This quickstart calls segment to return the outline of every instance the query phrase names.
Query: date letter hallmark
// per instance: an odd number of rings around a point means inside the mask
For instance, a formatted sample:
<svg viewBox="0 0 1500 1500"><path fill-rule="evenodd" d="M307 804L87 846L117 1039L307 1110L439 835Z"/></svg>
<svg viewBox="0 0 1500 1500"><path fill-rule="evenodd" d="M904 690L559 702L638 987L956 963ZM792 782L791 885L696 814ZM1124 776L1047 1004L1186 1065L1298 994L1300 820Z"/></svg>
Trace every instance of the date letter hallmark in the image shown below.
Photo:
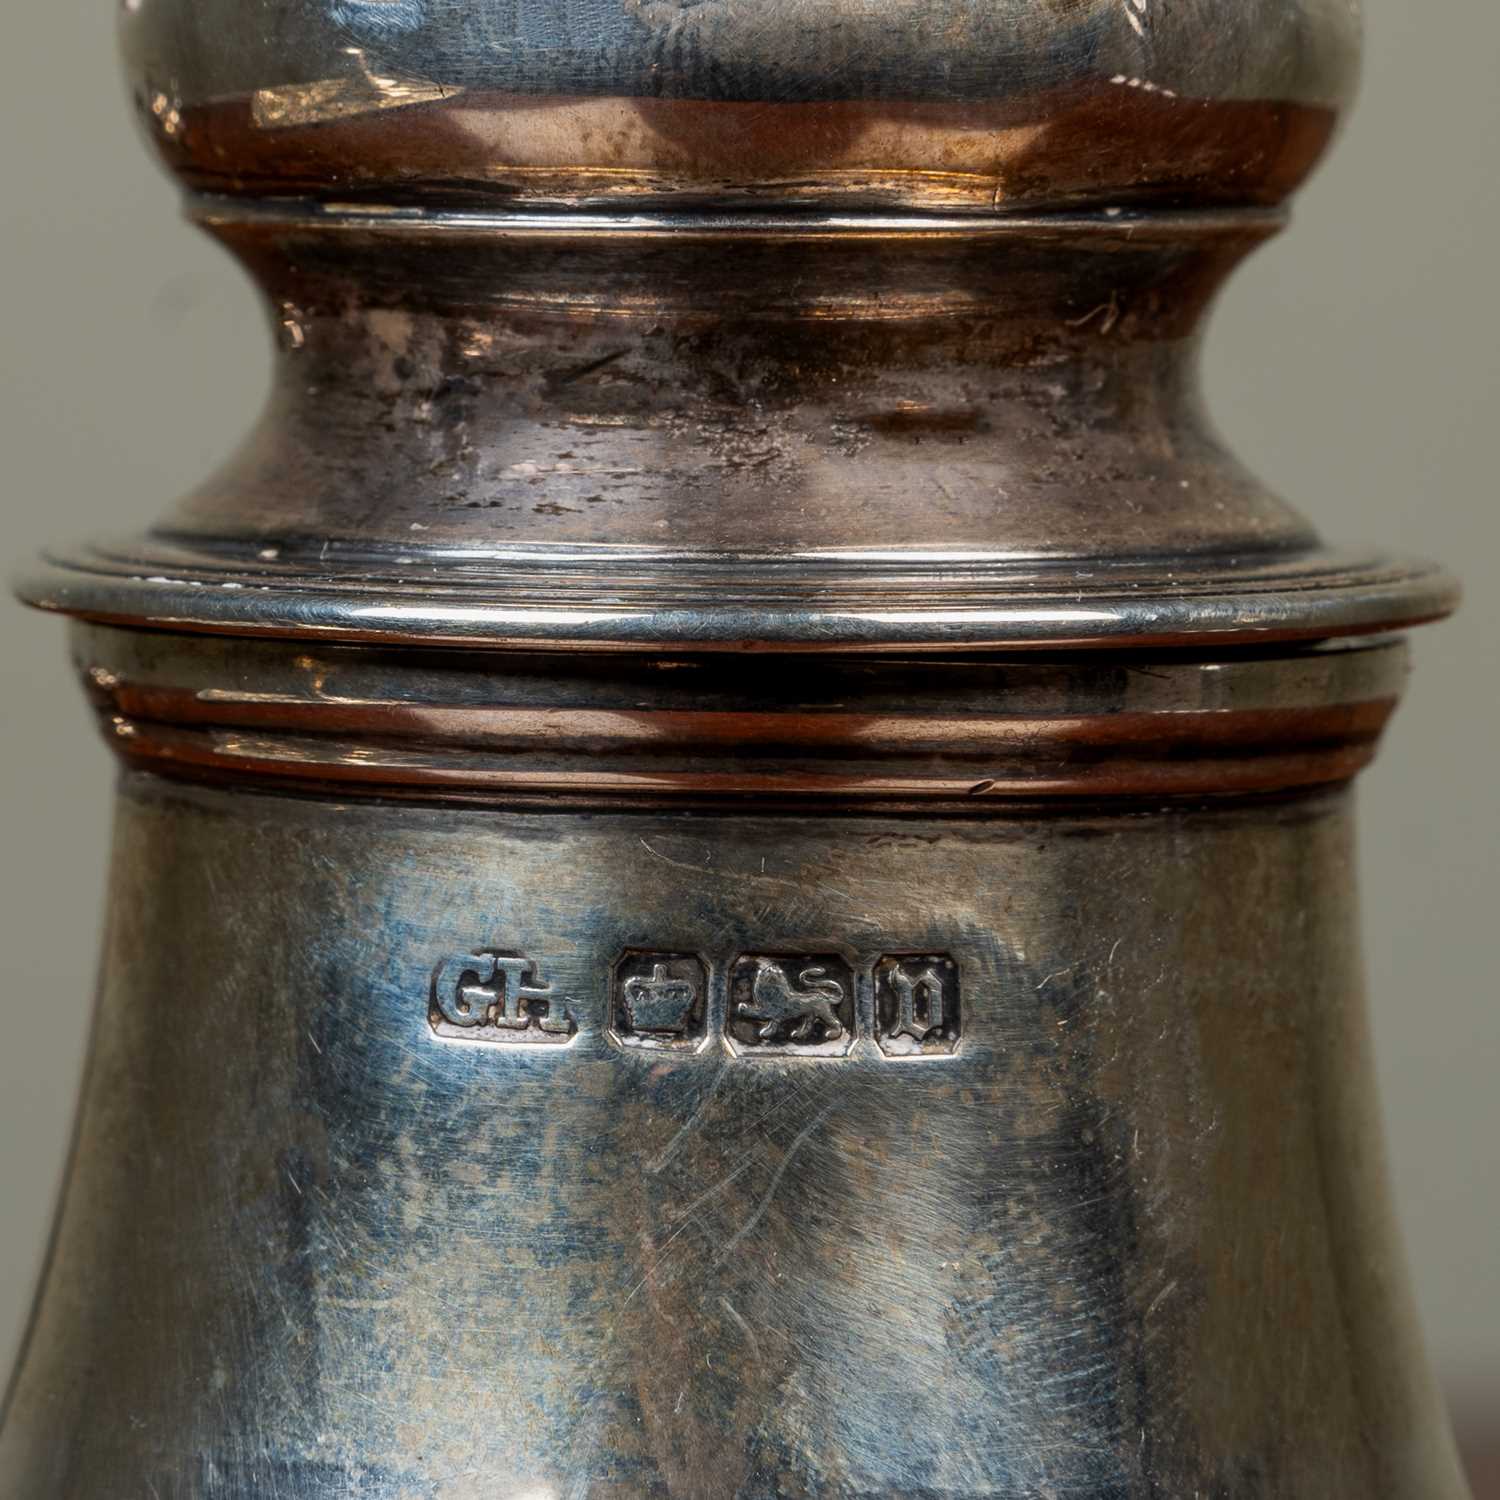
<svg viewBox="0 0 1500 1500"><path fill-rule="evenodd" d="M518 952L482 950L448 955L435 967L428 1018L435 1034L450 1039L508 1045L566 1045L578 1031L566 1001L544 982L535 961Z"/></svg>
<svg viewBox="0 0 1500 1500"><path fill-rule="evenodd" d="M707 974L703 960L691 954L629 951L615 964L611 988L611 1037L621 1047L660 1051L698 1051L707 1038Z"/></svg>
<svg viewBox="0 0 1500 1500"><path fill-rule="evenodd" d="M875 966L876 1043L888 1057L923 1057L952 1055L958 1048L960 1033L960 997L956 963L949 956L885 956Z"/></svg>
<svg viewBox="0 0 1500 1500"><path fill-rule="evenodd" d="M745 1055L842 1056L851 1049L855 1037L854 980L850 966L836 955L780 956L776 955L745 955L736 960L730 978L728 1041L733 1052Z"/></svg>

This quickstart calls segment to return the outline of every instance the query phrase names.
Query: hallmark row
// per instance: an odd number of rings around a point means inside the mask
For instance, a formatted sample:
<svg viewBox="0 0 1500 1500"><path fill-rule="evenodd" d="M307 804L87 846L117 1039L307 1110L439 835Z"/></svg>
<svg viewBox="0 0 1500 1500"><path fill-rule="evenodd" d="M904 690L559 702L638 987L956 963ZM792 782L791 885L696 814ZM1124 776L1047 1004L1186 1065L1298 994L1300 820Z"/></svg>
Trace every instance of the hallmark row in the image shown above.
<svg viewBox="0 0 1500 1500"><path fill-rule="evenodd" d="M702 1051L718 1033L734 1055L838 1057L849 1053L862 1029L855 968L843 956L823 953L746 953L727 962L722 1022L715 1017L710 1001L714 965L699 954L631 949L614 962L610 972L607 1033L616 1047L669 1053ZM428 1016L433 1032L446 1039L516 1046L567 1045L579 1031L573 1001L549 984L539 963L522 952L489 949L447 955L434 969ZM948 954L901 953L882 956L867 971L874 995L867 1028L883 1054L893 1057L945 1056L958 1051L963 1015L958 963Z"/></svg>

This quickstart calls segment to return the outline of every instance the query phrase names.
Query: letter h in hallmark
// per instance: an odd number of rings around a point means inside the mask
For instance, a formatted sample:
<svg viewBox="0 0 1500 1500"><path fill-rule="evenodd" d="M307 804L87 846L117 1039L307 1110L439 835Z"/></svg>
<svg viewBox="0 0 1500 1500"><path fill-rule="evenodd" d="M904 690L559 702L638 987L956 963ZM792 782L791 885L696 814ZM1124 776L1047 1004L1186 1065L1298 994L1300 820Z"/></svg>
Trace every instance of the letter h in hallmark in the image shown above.
<svg viewBox="0 0 1500 1500"><path fill-rule="evenodd" d="M448 1038L506 1044L566 1045L578 1030L566 1000L556 995L552 986L543 981L536 962L518 952L480 950L475 952L450 954L434 970L429 1015L433 1033Z"/></svg>

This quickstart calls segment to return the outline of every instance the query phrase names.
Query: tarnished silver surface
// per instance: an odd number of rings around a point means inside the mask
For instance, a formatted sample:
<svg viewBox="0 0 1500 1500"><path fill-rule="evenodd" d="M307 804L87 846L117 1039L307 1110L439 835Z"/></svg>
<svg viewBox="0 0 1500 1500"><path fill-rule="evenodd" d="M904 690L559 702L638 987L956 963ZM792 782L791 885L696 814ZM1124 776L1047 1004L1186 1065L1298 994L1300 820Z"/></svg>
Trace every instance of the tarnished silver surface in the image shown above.
<svg viewBox="0 0 1500 1500"><path fill-rule="evenodd" d="M1348 785L1373 754L1407 670L1400 630L1450 609L1455 586L1431 565L1335 548L1225 451L1200 407L1195 360L1205 310L1324 148L1351 91L1358 18L1344 0L872 0L127 0L122 15L131 88L197 219L266 289L280 350L271 402L241 451L142 535L56 550L22 584L30 601L73 616L74 661L123 772L95 1047L53 1253L0 1432L5 1500L1274 1500L1462 1500L1463 1486L1411 1315L1385 1195L1359 984Z"/></svg>
<svg viewBox="0 0 1500 1500"><path fill-rule="evenodd" d="M663 643L790 649L1180 646L1277 642L1418 624L1452 607L1453 581L1429 564L1328 548L1304 518L1227 454L1203 411L1196 380L1202 316L1224 277L1280 223L1273 211L1054 215L1015 219L581 216L339 208L199 197L189 210L247 263L271 294L280 339L273 397L241 450L143 536L54 554L24 585L33 603L95 618L246 632L314 632L329 638L656 649Z"/></svg>
<svg viewBox="0 0 1500 1500"><path fill-rule="evenodd" d="M953 821L523 814L293 800L168 788L147 777L124 789L102 1011L70 1192L29 1363L0 1453L0 1480L14 1496L497 1497L1404 1496L1461 1494L1394 1270L1361 1018L1344 798L1236 810ZM568 1041L435 1038L428 1011L435 966L451 951L488 947L523 954L578 1026ZM744 955L792 956L857 976L852 1047L731 1049L731 974ZM623 1048L609 1036L612 963L640 950L698 954L710 970L706 1048L668 1054ZM874 972L891 950L955 961L963 1038L953 1054L887 1057L874 1040Z"/></svg>
<svg viewBox="0 0 1500 1500"><path fill-rule="evenodd" d="M701 806L754 797L758 804L964 811L1034 797L1086 800L1289 793L1343 782L1367 763L1405 682L1406 648L1388 637L1252 658L1241 653L998 659L737 655L680 650L653 656L357 648L311 641L191 640L162 633L79 627L74 658L116 749L136 769L249 778L263 785L356 793L499 797L511 802Z"/></svg>

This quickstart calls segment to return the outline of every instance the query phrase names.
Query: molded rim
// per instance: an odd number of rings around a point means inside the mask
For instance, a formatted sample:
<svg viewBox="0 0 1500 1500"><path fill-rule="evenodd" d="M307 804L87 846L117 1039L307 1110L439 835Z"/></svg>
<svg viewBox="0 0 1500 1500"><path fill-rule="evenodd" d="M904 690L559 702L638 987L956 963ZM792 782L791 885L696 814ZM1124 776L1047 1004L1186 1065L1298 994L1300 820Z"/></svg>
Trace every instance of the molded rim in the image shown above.
<svg viewBox="0 0 1500 1500"><path fill-rule="evenodd" d="M1110 559L1108 563L971 554L896 556L849 551L755 556L577 547L456 553L372 551L326 542L259 547L251 542L190 545L154 536L121 545L94 545L50 554L19 582L22 598L41 608L97 621L189 632L524 649L851 651L870 652L1222 646L1323 639L1405 628L1448 615L1459 598L1456 580L1435 565L1382 555L1320 551L1231 557Z"/></svg>

